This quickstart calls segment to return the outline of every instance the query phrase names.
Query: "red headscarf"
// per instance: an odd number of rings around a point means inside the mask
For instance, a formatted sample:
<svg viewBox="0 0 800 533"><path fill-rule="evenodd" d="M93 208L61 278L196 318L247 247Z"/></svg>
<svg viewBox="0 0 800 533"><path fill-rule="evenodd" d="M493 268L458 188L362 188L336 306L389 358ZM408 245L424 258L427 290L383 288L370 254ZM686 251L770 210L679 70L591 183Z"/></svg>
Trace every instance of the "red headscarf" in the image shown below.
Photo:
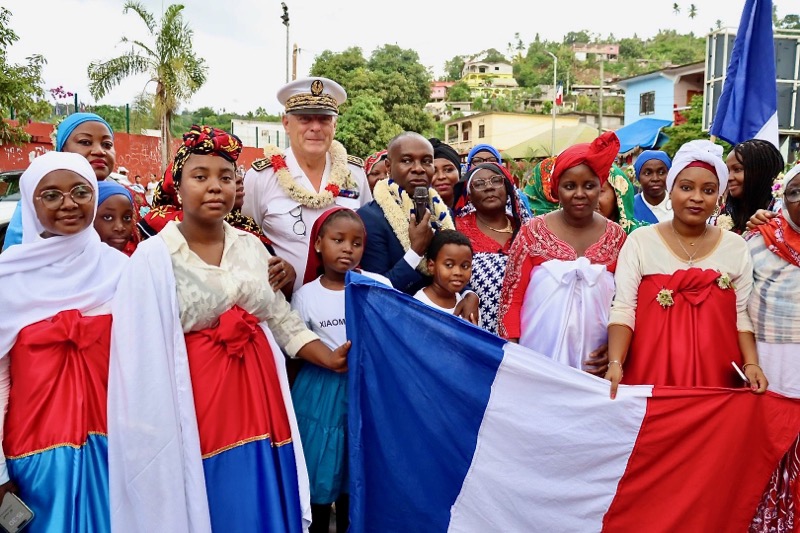
<svg viewBox="0 0 800 533"><path fill-rule="evenodd" d="M793 229L786 219L785 211L780 213L767 223L757 226L756 230L761 233L768 249L789 263L794 265L800 268L800 234Z"/></svg>
<svg viewBox="0 0 800 533"><path fill-rule="evenodd" d="M353 211L345 207L337 206L325 211L313 224L310 236L310 242L306 268L304 277L303 284L309 283L315 279L323 273L323 266L321 253L317 252L315 247L315 243L323 225L328 218L335 213L344 210ZM366 229L365 235L364 246L366 243Z"/></svg>
<svg viewBox="0 0 800 533"><path fill-rule="evenodd" d="M377 163L381 161L385 160L388 154L387 150L381 150L369 156L366 160L364 166L365 173L369 174L373 166Z"/></svg>
<svg viewBox="0 0 800 533"><path fill-rule="evenodd" d="M561 175L569 169L585 163L600 179L601 186L607 181L611 167L619 152L620 146L619 140L614 132L606 132L590 143L577 144L566 149L557 156L551 179L551 189L556 197Z"/></svg>

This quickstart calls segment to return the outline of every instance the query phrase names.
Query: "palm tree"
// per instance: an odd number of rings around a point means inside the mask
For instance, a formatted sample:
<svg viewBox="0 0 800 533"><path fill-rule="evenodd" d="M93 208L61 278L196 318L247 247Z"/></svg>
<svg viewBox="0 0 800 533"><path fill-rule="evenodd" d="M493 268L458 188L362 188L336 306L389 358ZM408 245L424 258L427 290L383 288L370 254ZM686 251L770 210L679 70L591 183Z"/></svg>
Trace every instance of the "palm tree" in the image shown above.
<svg viewBox="0 0 800 533"><path fill-rule="evenodd" d="M102 62L92 62L87 69L90 82L90 92L95 99L100 99L127 77L145 73L151 76L150 81L155 82L154 107L160 121L162 170L166 168L170 153L170 126L172 117L176 112L181 101L190 97L206 82L207 68L204 60L196 56L192 48L193 32L184 21L182 15L183 5L178 4L170 5L162 16L159 27L153 15L138 1L128 0L122 12L134 11L146 25L156 46L149 45L137 40L122 39L122 43L131 43L131 49L121 56Z"/></svg>
<svg viewBox="0 0 800 533"><path fill-rule="evenodd" d="M695 5L693 4L690 5L689 15L688 15L690 19L694 19L697 15L697 9Z"/></svg>
<svg viewBox="0 0 800 533"><path fill-rule="evenodd" d="M674 3L673 6L673 12L676 16L677 15L680 13L680 7L678 3Z"/></svg>

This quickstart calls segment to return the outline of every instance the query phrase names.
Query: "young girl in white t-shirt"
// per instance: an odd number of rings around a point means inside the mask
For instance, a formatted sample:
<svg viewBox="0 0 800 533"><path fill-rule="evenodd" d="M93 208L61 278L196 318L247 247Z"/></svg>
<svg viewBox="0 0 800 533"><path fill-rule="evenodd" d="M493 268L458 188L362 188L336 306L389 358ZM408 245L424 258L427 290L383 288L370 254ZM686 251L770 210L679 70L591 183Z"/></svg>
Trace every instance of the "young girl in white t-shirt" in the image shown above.
<svg viewBox="0 0 800 533"><path fill-rule="evenodd" d="M348 513L347 420L347 375L306 363L300 371L292 387L292 395L309 475L312 509L312 522L309 532L328 531L332 503L336 502L337 531L344 533L349 525ZM311 231L309 258L303 286L293 295L292 305L307 325L328 346L338 347L346 342L345 315L345 276L348 271L356 269L362 257L366 232L360 217L351 209L336 207L325 212L315 223ZM360 272L391 286L390 281L381 275Z"/></svg>

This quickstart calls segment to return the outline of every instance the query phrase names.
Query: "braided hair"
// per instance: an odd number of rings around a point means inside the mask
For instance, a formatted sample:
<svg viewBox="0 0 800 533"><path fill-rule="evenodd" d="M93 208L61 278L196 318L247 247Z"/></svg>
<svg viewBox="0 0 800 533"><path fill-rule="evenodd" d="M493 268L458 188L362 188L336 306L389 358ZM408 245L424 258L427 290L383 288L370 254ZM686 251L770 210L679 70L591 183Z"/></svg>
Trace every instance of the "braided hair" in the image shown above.
<svg viewBox="0 0 800 533"><path fill-rule="evenodd" d="M738 199L728 194L725 203L725 212L731 216L736 231L743 232L749 219L758 209L768 209L772 200L772 189L773 181L783 169L784 163L782 155L772 143L758 139L751 139L735 145L733 151L736 159L744 168L743 193Z"/></svg>

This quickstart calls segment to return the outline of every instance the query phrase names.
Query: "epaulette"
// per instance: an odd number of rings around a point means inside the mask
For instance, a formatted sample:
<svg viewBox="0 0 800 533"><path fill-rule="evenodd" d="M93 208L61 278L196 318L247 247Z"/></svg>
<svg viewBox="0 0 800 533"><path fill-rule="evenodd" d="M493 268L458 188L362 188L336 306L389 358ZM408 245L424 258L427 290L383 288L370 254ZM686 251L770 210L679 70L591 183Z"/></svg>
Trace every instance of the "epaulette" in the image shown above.
<svg viewBox="0 0 800 533"><path fill-rule="evenodd" d="M251 164L252 168L258 171L261 171L272 166L272 161L268 158L262 158L258 159Z"/></svg>
<svg viewBox="0 0 800 533"><path fill-rule="evenodd" d="M350 155L348 155L347 158L348 163L352 164L361 168L365 167L364 166L364 160L358 157Z"/></svg>

